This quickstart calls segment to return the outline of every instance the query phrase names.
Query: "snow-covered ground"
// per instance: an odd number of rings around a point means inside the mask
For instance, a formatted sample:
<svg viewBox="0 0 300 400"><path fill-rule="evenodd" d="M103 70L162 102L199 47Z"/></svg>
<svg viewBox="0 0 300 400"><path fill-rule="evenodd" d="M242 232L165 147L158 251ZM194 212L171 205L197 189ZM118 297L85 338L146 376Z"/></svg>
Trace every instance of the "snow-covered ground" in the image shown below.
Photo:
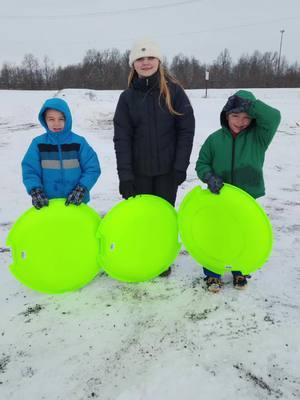
<svg viewBox="0 0 300 400"><path fill-rule="evenodd" d="M98 153L103 171L101 178L93 189L91 206L102 215L120 200L112 139L112 119L119 92L83 90L66 90L59 92L0 91L0 308L0 399L21 400L84 400L93 398L103 400L127 400L270 399L300 399L300 393L300 307L300 272L299 265L300 235L300 89L253 89L257 97L281 110L282 120L277 134L267 153L265 168L267 195L260 201L272 221L275 239L272 256L264 268L254 274L245 292L232 289L231 275L225 276L224 290L217 295L207 293L204 288L202 270L192 258L183 251L177 259L171 277L138 284L123 284L102 274L80 291L54 296L37 293L21 285L9 272L11 254L5 243L7 234L13 223L32 204L21 182L20 161L32 138L43 132L36 120L42 101L57 94L67 100L73 113L74 131L85 136ZM207 135L219 127L219 113L228 96L235 90L210 90L206 99L202 90L188 91L195 111L197 126L193 153L187 180L179 190L177 206L185 193L199 183L194 170L196 158L201 144Z"/></svg>

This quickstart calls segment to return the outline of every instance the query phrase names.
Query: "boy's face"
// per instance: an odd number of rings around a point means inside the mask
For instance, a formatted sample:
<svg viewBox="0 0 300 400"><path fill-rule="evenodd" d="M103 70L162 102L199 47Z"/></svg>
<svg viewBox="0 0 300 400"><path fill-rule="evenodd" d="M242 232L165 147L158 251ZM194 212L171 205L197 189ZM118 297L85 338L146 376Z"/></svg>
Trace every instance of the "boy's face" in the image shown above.
<svg viewBox="0 0 300 400"><path fill-rule="evenodd" d="M247 113L243 112L238 112L240 113L231 113L227 116L228 124L228 125L230 129L234 134L238 134L239 133L250 125L251 121L251 119Z"/></svg>
<svg viewBox="0 0 300 400"><path fill-rule="evenodd" d="M49 130L53 132L59 132L63 130L65 126L65 117L63 113L59 111L52 109L47 109L45 115L45 120Z"/></svg>

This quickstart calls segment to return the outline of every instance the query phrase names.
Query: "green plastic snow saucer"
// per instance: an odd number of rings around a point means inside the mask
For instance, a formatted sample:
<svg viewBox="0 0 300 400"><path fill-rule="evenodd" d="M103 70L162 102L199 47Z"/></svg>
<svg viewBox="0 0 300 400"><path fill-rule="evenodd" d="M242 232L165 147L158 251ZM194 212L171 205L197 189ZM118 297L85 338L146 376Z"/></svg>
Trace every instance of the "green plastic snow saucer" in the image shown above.
<svg viewBox="0 0 300 400"><path fill-rule="evenodd" d="M118 280L126 282L139 282L149 280L157 276L168 268L179 254L180 246L178 239L177 212L167 201L159 197L151 195L138 195L138 196L130 198L119 203L110 210L101 221L98 231L98 236L100 240L101 248L100 254L101 264L109 276Z"/></svg>
<svg viewBox="0 0 300 400"><path fill-rule="evenodd" d="M7 238L7 245L11 247L13 262L10 266L11 273L22 283L32 289L40 292L52 294L76 290L86 285L96 276L100 269L99 256L100 244L96 236L97 229L101 220L98 214L91 208L85 204L78 206L73 205L65 206L65 199L54 199L49 201L49 206L38 210L31 208L19 217L11 229Z"/></svg>
<svg viewBox="0 0 300 400"><path fill-rule="evenodd" d="M240 271L245 275L250 274L264 265L271 253L273 241L272 226L264 210L252 197L242 190L229 184L225 184L219 195L213 194L207 189L202 189L198 186L188 193L183 200L178 211L180 237L184 245L193 258L203 266L216 273L222 275L227 271Z"/></svg>

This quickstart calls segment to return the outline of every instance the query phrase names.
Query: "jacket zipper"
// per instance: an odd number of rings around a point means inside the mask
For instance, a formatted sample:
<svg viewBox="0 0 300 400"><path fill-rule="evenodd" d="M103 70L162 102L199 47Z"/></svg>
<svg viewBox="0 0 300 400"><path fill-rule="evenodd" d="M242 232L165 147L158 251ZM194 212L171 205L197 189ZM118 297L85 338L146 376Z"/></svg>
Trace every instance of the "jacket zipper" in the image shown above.
<svg viewBox="0 0 300 400"><path fill-rule="evenodd" d="M61 174L62 185L64 185L64 174L63 165L62 154L61 145L58 140L58 144L59 156L60 160Z"/></svg>
<svg viewBox="0 0 300 400"><path fill-rule="evenodd" d="M159 150L159 140L158 125L156 109L156 104L155 104L157 100L155 96L152 95L152 100L154 116L154 120L155 132L154 131L156 147L157 157L157 161L158 165L156 166L160 171L161 165L161 153Z"/></svg>
<svg viewBox="0 0 300 400"><path fill-rule="evenodd" d="M232 137L232 152L231 169L231 184L234 184L234 172L235 156L235 141L236 139Z"/></svg>

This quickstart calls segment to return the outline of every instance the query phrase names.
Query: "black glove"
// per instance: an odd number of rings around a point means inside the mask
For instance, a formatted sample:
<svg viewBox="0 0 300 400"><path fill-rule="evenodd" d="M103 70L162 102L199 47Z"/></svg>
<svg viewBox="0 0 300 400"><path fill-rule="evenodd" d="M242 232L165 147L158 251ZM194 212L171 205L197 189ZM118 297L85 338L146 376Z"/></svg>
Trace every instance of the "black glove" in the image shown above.
<svg viewBox="0 0 300 400"><path fill-rule="evenodd" d="M236 95L234 95L229 97L227 102L224 107L222 111L225 112L229 113L233 113L246 112L247 113L253 101L248 99L245 99Z"/></svg>
<svg viewBox="0 0 300 400"><path fill-rule="evenodd" d="M210 172L206 174L205 181L206 182L210 191L215 194L219 194L220 192L220 191L224 185L222 178Z"/></svg>
<svg viewBox="0 0 300 400"><path fill-rule="evenodd" d="M119 186L119 191L121 195L124 199L128 199L130 197L135 197L136 193L134 182L133 180L130 180L126 181L120 181Z"/></svg>
<svg viewBox="0 0 300 400"><path fill-rule="evenodd" d="M186 179L186 171L184 171L174 170L174 177L175 181L178 186L182 184Z"/></svg>
<svg viewBox="0 0 300 400"><path fill-rule="evenodd" d="M36 209L40 209L45 206L47 206L49 205L49 201L44 192L42 188L35 188L30 191L30 194L32 198L32 204Z"/></svg>
<svg viewBox="0 0 300 400"><path fill-rule="evenodd" d="M68 196L66 200L65 205L68 206L69 204L73 204L77 206L81 204L85 195L86 191L87 190L83 187L79 185L78 184Z"/></svg>

